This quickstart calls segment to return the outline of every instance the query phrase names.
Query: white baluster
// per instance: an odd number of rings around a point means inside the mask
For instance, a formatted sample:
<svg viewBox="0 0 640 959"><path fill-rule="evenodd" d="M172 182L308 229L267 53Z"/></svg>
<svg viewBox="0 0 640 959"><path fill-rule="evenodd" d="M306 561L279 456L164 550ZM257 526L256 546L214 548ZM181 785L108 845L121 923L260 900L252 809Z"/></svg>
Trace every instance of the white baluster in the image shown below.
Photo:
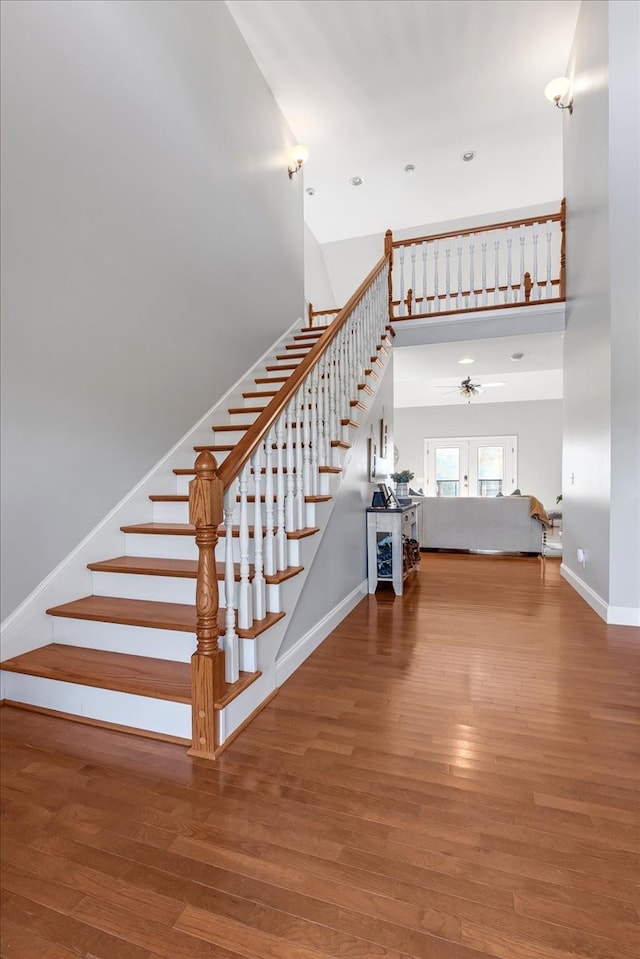
<svg viewBox="0 0 640 959"><path fill-rule="evenodd" d="M276 437L276 502L277 526L275 539L276 553L276 563L278 571L284 571L287 567L287 550L285 506L284 448L285 440L285 429L284 414L277 421L275 433Z"/></svg>
<svg viewBox="0 0 640 959"><path fill-rule="evenodd" d="M422 262L423 266L422 277L422 301L420 311L423 315L429 313L428 288L428 280L427 263L428 245L426 241L422 243Z"/></svg>
<svg viewBox="0 0 640 959"><path fill-rule="evenodd" d="M487 262L486 255L487 245L486 236L483 232L481 236L481 245L482 259L481 264L482 280L481 303L482 307L488 305L487 281L486 277L487 271Z"/></svg>
<svg viewBox="0 0 640 959"><path fill-rule="evenodd" d="M238 593L238 628L246 630L250 628L252 620L249 552L249 526L248 503L248 466L244 465L239 476L239 492L240 498L239 521L240 583Z"/></svg>
<svg viewBox="0 0 640 959"><path fill-rule="evenodd" d="M440 312L439 285L439 240L435 240L433 246L434 244L434 298L433 302L435 311Z"/></svg>
<svg viewBox="0 0 640 959"><path fill-rule="evenodd" d="M507 287L504 299L505 303L511 303L513 299L512 280L512 244L513 240L512 233L512 227L508 227L506 232L507 254Z"/></svg>
<svg viewBox="0 0 640 959"><path fill-rule="evenodd" d="M311 407L310 416L311 438L310 442L311 462L311 477L312 491L313 495L317 495L319 491L319 473L318 444L319 440L318 421L318 371L317 366L311 371Z"/></svg>
<svg viewBox="0 0 640 959"><path fill-rule="evenodd" d="M475 244L475 234L470 234L469 239L469 306L473 307L477 306L477 296L475 290L474 268Z"/></svg>
<svg viewBox="0 0 640 959"><path fill-rule="evenodd" d="M287 467L286 482L285 515L285 527L287 532L293 532L295 529L295 480L294 467L295 459L293 423L295 419L295 408L293 400L287 408L286 419L286 463Z"/></svg>
<svg viewBox="0 0 640 959"><path fill-rule="evenodd" d="M538 285L538 242L539 234L538 223L534 223L532 228L533 248L533 275L532 280L533 282L531 294L531 300L538 299L540 295L540 289Z"/></svg>
<svg viewBox="0 0 640 959"><path fill-rule="evenodd" d="M342 426L338 412L337 405L336 364L336 344L334 340L330 347L328 384L329 394L330 428L332 438L340 439L342 434Z"/></svg>
<svg viewBox="0 0 640 959"><path fill-rule="evenodd" d="M310 414L310 397L311 393L309 376L304 380L303 391L303 415L302 419L303 451L303 496L312 495L311 474L311 453L310 449L311 439Z"/></svg>
<svg viewBox="0 0 640 959"><path fill-rule="evenodd" d="M295 401L296 421L296 435L297 439L296 444L295 467L295 529L300 530L306 526L305 517L305 505L303 485L303 412L304 388L298 390Z"/></svg>
<svg viewBox="0 0 640 959"><path fill-rule="evenodd" d="M404 316L406 313L404 273L405 247L401 245L398 249L399 268L400 278L400 301L398 307L398 316Z"/></svg>
<svg viewBox="0 0 640 959"><path fill-rule="evenodd" d="M500 240L499 237L494 241L494 305L500 305L500 281L499 272L500 250Z"/></svg>
<svg viewBox="0 0 640 959"><path fill-rule="evenodd" d="M545 297L550 299L553 295L553 287L551 274L552 270L551 245L552 241L552 220L547 220L546 225L547 255L546 271L547 275L547 279L545 291Z"/></svg>
<svg viewBox="0 0 640 959"><path fill-rule="evenodd" d="M517 301L521 303L525 303L525 245L526 241L525 226L521 224L519 232L520 252L520 274L518 292Z"/></svg>
<svg viewBox="0 0 640 959"><path fill-rule="evenodd" d="M264 551L264 568L266 576L273 576L276 571L275 540L274 527L275 523L274 512L274 489L273 454L274 434L272 429L266 437L264 447L265 461L265 534L263 547Z"/></svg>
<svg viewBox="0 0 640 959"><path fill-rule="evenodd" d="M462 271L462 259L463 245L462 237L458 235L457 240L457 290L456 305L458 309L463 309L464 305L463 294Z"/></svg>
<svg viewBox="0 0 640 959"><path fill-rule="evenodd" d="M255 451L251 461L254 481L255 500L254 507L254 567L253 590L253 618L258 621L264 619L266 615L266 585L264 576L263 533L263 507L261 495L262 485L262 474L261 470L263 461L262 444Z"/></svg>
<svg viewBox="0 0 640 959"><path fill-rule="evenodd" d="M417 312L415 308L416 288L416 248L415 244L412 244L410 249L411 261L411 289L413 294L413 298L414 304L413 313Z"/></svg>
<svg viewBox="0 0 640 959"><path fill-rule="evenodd" d="M239 660L238 637L236 632L235 595L235 570L233 558L233 519L235 507L235 494L236 484L232 483L224 497L225 549L225 634L223 643L225 654L225 682L230 683L236 682L239 676Z"/></svg>
<svg viewBox="0 0 640 959"><path fill-rule="evenodd" d="M445 248L446 280L445 312L451 309L451 299L450 294L451 290L450 283L450 266L451 242L449 238L447 238Z"/></svg>

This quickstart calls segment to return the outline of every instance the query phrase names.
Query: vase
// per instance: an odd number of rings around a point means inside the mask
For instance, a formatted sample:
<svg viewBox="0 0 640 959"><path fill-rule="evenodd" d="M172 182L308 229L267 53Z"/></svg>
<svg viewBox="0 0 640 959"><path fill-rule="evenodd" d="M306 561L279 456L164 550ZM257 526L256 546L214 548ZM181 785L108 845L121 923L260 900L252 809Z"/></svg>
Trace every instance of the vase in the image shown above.
<svg viewBox="0 0 640 959"><path fill-rule="evenodd" d="M398 482L395 489L397 499L398 498L407 498L409 495L409 483L402 483Z"/></svg>

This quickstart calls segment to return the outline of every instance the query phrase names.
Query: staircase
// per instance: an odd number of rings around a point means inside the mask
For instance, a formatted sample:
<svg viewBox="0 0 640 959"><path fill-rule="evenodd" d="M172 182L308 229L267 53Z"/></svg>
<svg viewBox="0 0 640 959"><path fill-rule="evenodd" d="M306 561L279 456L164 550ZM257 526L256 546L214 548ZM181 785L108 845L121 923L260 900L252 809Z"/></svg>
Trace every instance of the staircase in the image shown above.
<svg viewBox="0 0 640 959"><path fill-rule="evenodd" d="M194 526L189 523L189 484L196 474L189 462L172 470L174 488L150 494L151 521L123 524L124 554L89 562L93 594L47 608L54 642L7 659L2 664L5 702L74 719L184 744L192 745L192 658L196 644L198 556ZM265 441L266 459L251 459L250 490L243 474L227 486L224 523L218 528L219 543L215 566L219 592L218 630L225 653L225 679L214 703L220 747L241 729L275 692L275 663L286 627L286 616L295 606L331 510L331 505L350 446L384 367L391 334L383 328L348 401L349 412L335 420L338 430L331 434L329 459L316 465L317 478L305 487L303 523L284 525L284 488L293 496L294 476L300 494L303 455L314 445L307 434L314 423L319 438L318 416L297 405L297 415L306 422L290 421ZM238 451L248 432L274 401L329 327L305 327L277 346L264 365L212 426L212 442L193 445L194 454L213 453L219 468ZM284 548L285 561L269 572L261 557L269 520L256 541L256 528L246 520L250 509L259 517L273 495L275 552ZM334 356L316 376L318 395L327 393L324 422L329 423L328 381L337 362ZM264 610L253 596L256 576L264 580ZM273 449L274 465L270 466L269 449Z"/></svg>

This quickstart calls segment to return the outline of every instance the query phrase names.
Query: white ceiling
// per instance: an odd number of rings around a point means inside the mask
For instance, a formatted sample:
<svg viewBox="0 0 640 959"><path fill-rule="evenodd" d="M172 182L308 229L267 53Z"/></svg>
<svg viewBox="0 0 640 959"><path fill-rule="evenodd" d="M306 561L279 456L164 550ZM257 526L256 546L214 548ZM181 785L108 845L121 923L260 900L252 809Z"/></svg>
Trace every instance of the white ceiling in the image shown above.
<svg viewBox="0 0 640 959"><path fill-rule="evenodd" d="M470 400L460 395L456 386L469 375L474 384L502 382L504 386L489 388L469 401L474 405L490 403L562 398L562 333L545 333L483 339L466 342L441 343L409 347L393 347L395 408L406 407L448 405L464 405ZM513 353L524 353L523 358L515 363L510 358ZM461 358L470 358L475 361L470 364L459 364Z"/></svg>
<svg viewBox="0 0 640 959"><path fill-rule="evenodd" d="M297 140L311 149L303 171L305 188L314 187L315 196L305 196L305 219L319 243L560 200L562 193L561 150L561 117L542 93L547 81L565 72L581 0L225 0ZM460 155L469 149L477 152L474 161L464 164ZM352 188L348 180L358 174L364 185ZM403 171L409 162L417 168L411 176Z"/></svg>
<svg viewBox="0 0 640 959"><path fill-rule="evenodd" d="M547 81L565 73L581 0L225 0L298 142L308 145L311 154L300 175L316 195L305 197L305 221L320 243L557 201L562 197L562 116L543 96ZM466 375L507 383L472 399L473 404L562 396L562 342L560 333L523 338L486 340L395 349L396 406L408 406L467 402L457 392L445 396L439 385L459 383ZM476 361L472 366L458 366L457 359L470 350ZM526 353L519 365L507 359L513 351ZM474 161L465 163L460 158L466 150L476 151ZM355 174L363 178L363 185L355 188L348 183ZM417 168L411 176L403 171L409 162Z"/></svg>

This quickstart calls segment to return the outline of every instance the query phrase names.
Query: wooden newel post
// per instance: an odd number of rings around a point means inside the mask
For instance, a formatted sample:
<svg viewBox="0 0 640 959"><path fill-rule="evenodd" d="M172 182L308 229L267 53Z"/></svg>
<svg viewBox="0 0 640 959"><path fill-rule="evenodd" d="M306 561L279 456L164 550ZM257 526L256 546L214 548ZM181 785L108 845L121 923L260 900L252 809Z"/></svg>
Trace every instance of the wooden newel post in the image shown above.
<svg viewBox="0 0 640 959"><path fill-rule="evenodd" d="M532 286L532 282L531 275L528 271L524 275L524 284L525 302L528 303L530 302Z"/></svg>
<svg viewBox="0 0 640 959"><path fill-rule="evenodd" d="M223 521L223 484L216 474L217 464L211 452L203 451L197 458L195 464L196 477L189 483L189 521L196 529L196 544L198 548L198 567L196 593L196 622L197 648L191 659L192 703L192 744L189 754L214 759L219 743L219 734L215 704L224 687L224 651L220 649L218 620L219 596L215 557L215 548L218 541L218 527Z"/></svg>
<svg viewBox="0 0 640 959"><path fill-rule="evenodd" d="M385 234L384 247L384 255L389 257L388 268L388 305L389 321L393 322L393 280L392 276L393 264L393 239L391 230L387 230Z"/></svg>

